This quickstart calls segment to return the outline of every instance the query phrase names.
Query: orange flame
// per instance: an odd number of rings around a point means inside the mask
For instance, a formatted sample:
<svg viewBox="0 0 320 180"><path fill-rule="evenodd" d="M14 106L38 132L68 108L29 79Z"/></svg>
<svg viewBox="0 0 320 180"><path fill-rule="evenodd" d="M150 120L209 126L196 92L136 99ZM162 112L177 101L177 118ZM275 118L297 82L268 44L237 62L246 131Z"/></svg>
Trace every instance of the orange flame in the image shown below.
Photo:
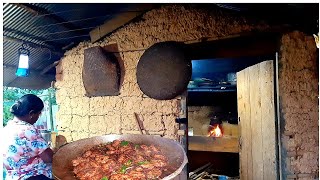
<svg viewBox="0 0 320 180"><path fill-rule="evenodd" d="M208 135L208 137L222 137L223 133L222 135L222 131L219 124L212 126L210 126L210 127Z"/></svg>

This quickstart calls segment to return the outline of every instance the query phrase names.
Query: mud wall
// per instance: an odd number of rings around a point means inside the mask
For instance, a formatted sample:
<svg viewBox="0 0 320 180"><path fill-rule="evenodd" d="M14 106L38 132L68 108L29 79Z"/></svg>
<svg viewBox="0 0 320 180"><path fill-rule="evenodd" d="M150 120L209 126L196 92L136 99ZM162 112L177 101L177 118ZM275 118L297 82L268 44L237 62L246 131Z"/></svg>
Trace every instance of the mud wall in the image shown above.
<svg viewBox="0 0 320 180"><path fill-rule="evenodd" d="M286 177L295 177L298 179L317 179L319 172L319 126L318 85L318 54L313 36L306 36L305 34L298 32L293 32L282 36L281 43L279 65L279 85L280 107L280 119L282 124L281 135L282 144L283 176Z"/></svg>

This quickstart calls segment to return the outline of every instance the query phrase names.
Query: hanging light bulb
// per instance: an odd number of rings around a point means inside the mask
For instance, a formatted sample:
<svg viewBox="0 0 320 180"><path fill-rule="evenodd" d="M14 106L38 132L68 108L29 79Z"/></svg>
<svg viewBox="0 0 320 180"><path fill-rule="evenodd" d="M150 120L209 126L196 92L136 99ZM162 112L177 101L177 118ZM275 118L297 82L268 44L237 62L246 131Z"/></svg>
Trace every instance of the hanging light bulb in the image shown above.
<svg viewBox="0 0 320 180"><path fill-rule="evenodd" d="M23 47L18 50L19 56L19 62L18 67L16 72L16 76L23 77L27 77L29 74L29 54L30 54L29 50L28 50L24 47L24 43L22 46Z"/></svg>

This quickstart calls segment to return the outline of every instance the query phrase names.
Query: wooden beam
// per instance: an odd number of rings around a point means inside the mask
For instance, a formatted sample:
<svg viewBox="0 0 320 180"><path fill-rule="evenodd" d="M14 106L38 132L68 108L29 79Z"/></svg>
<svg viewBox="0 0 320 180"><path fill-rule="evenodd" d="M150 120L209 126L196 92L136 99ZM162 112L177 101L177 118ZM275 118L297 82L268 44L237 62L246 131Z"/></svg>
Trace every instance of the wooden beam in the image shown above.
<svg viewBox="0 0 320 180"><path fill-rule="evenodd" d="M11 3L17 6L18 7L20 7L26 10L35 16L41 15L42 14L37 11L22 4L16 3Z"/></svg>
<svg viewBox="0 0 320 180"><path fill-rule="evenodd" d="M199 136L189 136L189 146L188 150L199 151L221 152L227 152L238 153L239 151L239 141L237 137L222 137L218 138Z"/></svg>
<svg viewBox="0 0 320 180"><path fill-rule="evenodd" d="M269 55L274 54L279 48L279 41L280 33L252 33L245 36L235 36L230 38L224 39L220 39L211 41L207 41L195 43L187 44L187 48L188 56L193 60L201 59L220 58L230 58L249 57Z"/></svg>
<svg viewBox="0 0 320 180"><path fill-rule="evenodd" d="M99 40L115 30L130 22L134 19L141 15L147 11L150 10L156 6L152 4L142 4L137 11L125 12L121 13L117 15L113 18L105 23L92 30L89 34L90 34L91 42L93 43Z"/></svg>
<svg viewBox="0 0 320 180"><path fill-rule="evenodd" d="M53 68L54 67L58 65L60 61L55 61L55 62L49 65L40 72L41 75L43 75Z"/></svg>

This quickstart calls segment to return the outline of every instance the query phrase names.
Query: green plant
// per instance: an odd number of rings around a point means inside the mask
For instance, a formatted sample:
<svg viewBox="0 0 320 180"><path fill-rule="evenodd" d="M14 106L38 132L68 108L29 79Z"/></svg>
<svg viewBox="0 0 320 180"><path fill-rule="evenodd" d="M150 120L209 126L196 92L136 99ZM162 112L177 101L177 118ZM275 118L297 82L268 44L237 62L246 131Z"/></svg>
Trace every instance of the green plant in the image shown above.
<svg viewBox="0 0 320 180"><path fill-rule="evenodd" d="M4 104L3 109L3 126L7 126L6 125L10 119L11 120L13 117L13 116L10 112L10 106L5 106Z"/></svg>
<svg viewBox="0 0 320 180"><path fill-rule="evenodd" d="M23 89L11 87L3 87L3 126L6 126L7 122L13 118L13 116L10 112L10 109L14 102L22 96L26 94L34 94L38 96L42 96L43 101L51 101L51 104L56 105L55 90L56 89L50 88L46 90L37 90ZM49 95L42 95L46 93ZM51 95L51 98L48 96Z"/></svg>

